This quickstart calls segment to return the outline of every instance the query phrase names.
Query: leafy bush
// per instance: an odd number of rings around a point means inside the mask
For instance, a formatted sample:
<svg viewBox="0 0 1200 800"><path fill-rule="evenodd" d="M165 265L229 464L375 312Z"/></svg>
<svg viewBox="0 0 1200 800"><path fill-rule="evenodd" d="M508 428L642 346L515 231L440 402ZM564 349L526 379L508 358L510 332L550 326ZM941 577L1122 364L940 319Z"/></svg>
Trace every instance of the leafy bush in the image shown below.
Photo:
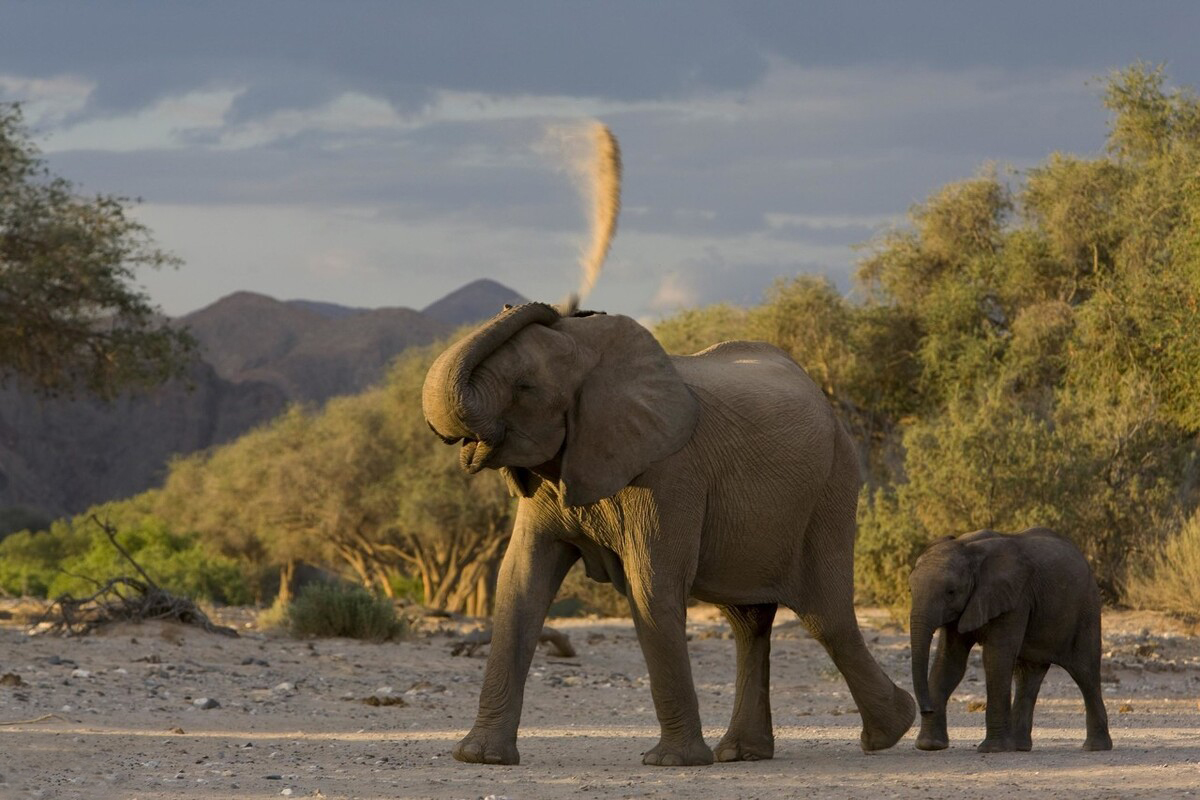
<svg viewBox="0 0 1200 800"><path fill-rule="evenodd" d="M315 637L343 637L376 641L384 641L401 637L406 629L404 623L396 617L394 607L389 600L375 596L362 587L336 583L313 583L302 588L287 611L287 627L292 635L300 638Z"/></svg>
<svg viewBox="0 0 1200 800"><path fill-rule="evenodd" d="M231 558L209 554L203 550L194 534L177 534L170 532L162 521L151 519L137 527L120 530L116 539L161 587L183 596L229 604L249 603L249 593L238 564ZM67 592L76 595L93 590L94 582L134 573L134 568L116 550L103 534L97 531L88 550L64 562L61 571L51 580L47 594L54 597Z"/></svg>
<svg viewBox="0 0 1200 800"><path fill-rule="evenodd" d="M424 591L422 582L419 576L398 573L389 577L389 582L393 598L410 603L422 603L424 599Z"/></svg>
<svg viewBox="0 0 1200 800"><path fill-rule="evenodd" d="M1136 572L1127 589L1127 600L1136 607L1167 611L1195 619L1200 616L1200 512L1190 518L1176 534L1167 540L1161 550L1149 558L1144 567Z"/></svg>
<svg viewBox="0 0 1200 800"><path fill-rule="evenodd" d="M14 534L0 541L0 591L9 594L48 597L69 593L78 596L94 591L97 584L118 576L134 574L135 570L112 545L103 532L87 515L72 519L55 521L47 532ZM177 594L193 598L229 604L249 602L250 594L240 566L234 559L209 553L202 545L197 535L172 533L162 520L148 516L122 515L118 507L118 541L160 586Z"/></svg>
<svg viewBox="0 0 1200 800"><path fill-rule="evenodd" d="M50 585L58 571L58 566L62 561L63 539L48 532L33 533L28 530L8 535L0 544L0 593L17 596L46 597Z"/></svg>
<svg viewBox="0 0 1200 800"><path fill-rule="evenodd" d="M917 558L931 537L910 517L903 513L895 491L888 489L879 489L872 493L865 487L859 499L859 527L855 547L855 599L858 604L878 605L890 609L898 618L906 618L910 600L908 577Z"/></svg>

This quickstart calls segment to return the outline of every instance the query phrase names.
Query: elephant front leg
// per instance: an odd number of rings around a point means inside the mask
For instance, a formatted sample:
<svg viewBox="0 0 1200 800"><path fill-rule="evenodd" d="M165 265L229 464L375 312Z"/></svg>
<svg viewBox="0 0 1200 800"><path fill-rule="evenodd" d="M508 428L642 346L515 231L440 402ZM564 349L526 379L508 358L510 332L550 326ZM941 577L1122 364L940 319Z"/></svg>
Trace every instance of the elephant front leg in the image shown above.
<svg viewBox="0 0 1200 800"><path fill-rule="evenodd" d="M498 577L492 638L475 725L453 750L453 758L468 763L519 764L516 739L522 706L525 681L549 605L567 572L578 556L578 551L549 535L521 534L518 511L518 532L514 533L502 562Z"/></svg>
<svg viewBox="0 0 1200 800"><path fill-rule="evenodd" d="M923 750L942 750L949 746L947 723L947 701L964 676L973 641L948 626L940 629L937 653L930 675L930 700L934 711L929 714L922 714L920 728L916 743L917 748Z"/></svg>
<svg viewBox="0 0 1200 800"><path fill-rule="evenodd" d="M682 584L671 589L650 586L650 576L638 576L646 579L632 578L630 588L630 604L638 637L648 668L652 695L661 730L660 742L644 754L643 764L665 766L707 765L713 763L713 753L703 739L696 697L686 645L686 595Z"/></svg>
<svg viewBox="0 0 1200 800"><path fill-rule="evenodd" d="M773 734L769 695L769 664L771 627L777 608L777 604L726 606L721 609L731 625L737 649L737 669L735 706L729 728L715 750L716 759L720 761L757 760L773 758Z"/></svg>

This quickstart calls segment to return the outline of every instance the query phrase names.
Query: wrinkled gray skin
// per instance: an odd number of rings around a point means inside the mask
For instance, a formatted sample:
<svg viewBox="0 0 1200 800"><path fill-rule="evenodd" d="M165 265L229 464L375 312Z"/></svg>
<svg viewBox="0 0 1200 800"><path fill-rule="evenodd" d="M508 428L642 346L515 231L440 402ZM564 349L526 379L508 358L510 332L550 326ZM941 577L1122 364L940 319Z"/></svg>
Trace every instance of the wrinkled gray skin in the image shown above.
<svg viewBox="0 0 1200 800"><path fill-rule="evenodd" d="M468 472L498 467L519 499L514 532L499 572L493 636L476 723L453 752L463 762L518 764L516 740L526 677L545 614L567 570L581 557L591 578L611 582L627 596L649 673L662 738L643 758L651 765L703 765L715 758L703 737L686 645L685 619L688 596L718 604L732 625L737 651L737 699L728 732L716 747L716 758L726 761L765 759L774 755L768 688L770 630L778 603L793 608L845 677L863 717L862 748L889 748L910 728L916 712L913 699L886 676L864 645L852 608L852 559L859 474L852 443L816 384L780 350L761 343L727 342L692 356L668 357L648 331L626 316L561 316L549 305L530 304L507 310L443 353L427 375L423 400L426 419L447 444L462 440L461 463Z"/></svg>
<svg viewBox="0 0 1200 800"><path fill-rule="evenodd" d="M1064 667L1078 685L1085 701L1087 734L1085 750L1110 750L1112 745L1100 685L1100 596L1089 566L1080 551L1067 539L1045 528L1033 528L1016 535L984 530L936 541L920 556L909 578L913 601L910 623L914 688L921 713L921 725L916 746L924 751L948 748L945 704L964 674L970 650L977 643L982 645L987 690L986 737L977 747L979 752L1030 751L1033 713L1040 685L1051 663ZM937 657L930 671L928 660L933 631L940 630ZM1011 696L1015 676L1015 703Z"/></svg>

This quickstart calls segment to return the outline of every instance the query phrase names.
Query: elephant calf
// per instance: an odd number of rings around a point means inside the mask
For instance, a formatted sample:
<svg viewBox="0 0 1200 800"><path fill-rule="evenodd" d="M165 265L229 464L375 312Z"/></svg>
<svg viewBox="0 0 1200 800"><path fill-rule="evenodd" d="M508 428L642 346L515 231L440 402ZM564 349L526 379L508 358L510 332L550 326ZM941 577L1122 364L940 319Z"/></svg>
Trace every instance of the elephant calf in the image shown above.
<svg viewBox="0 0 1200 800"><path fill-rule="evenodd" d="M1067 539L1046 528L1032 528L1016 535L984 530L938 540L920 556L909 578L912 595L911 629L913 681L922 719L916 746L924 751L947 748L946 703L963 676L970 650L978 641L983 647L987 694L986 737L978 746L978 752L1030 751L1033 710L1042 681L1051 663L1066 669L1082 691L1086 709L1086 750L1109 750L1112 746L1100 684L1100 596L1090 568L1080 551ZM933 630L940 629L938 652L931 671L927 666ZM1016 699L1011 698L1015 675Z"/></svg>

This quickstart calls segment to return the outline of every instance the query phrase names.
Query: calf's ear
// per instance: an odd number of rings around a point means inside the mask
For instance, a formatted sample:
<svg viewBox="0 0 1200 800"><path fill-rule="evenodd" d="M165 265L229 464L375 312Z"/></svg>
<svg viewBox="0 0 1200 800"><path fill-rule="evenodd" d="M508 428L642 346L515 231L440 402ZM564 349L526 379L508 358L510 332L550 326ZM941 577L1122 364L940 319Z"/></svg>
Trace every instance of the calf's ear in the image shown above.
<svg viewBox="0 0 1200 800"><path fill-rule="evenodd" d="M977 629L989 621L1017 607L1025 598L1033 566L1012 540L991 540L971 545L978 550L970 555L976 570L973 590L957 626L959 632L966 633Z"/></svg>

